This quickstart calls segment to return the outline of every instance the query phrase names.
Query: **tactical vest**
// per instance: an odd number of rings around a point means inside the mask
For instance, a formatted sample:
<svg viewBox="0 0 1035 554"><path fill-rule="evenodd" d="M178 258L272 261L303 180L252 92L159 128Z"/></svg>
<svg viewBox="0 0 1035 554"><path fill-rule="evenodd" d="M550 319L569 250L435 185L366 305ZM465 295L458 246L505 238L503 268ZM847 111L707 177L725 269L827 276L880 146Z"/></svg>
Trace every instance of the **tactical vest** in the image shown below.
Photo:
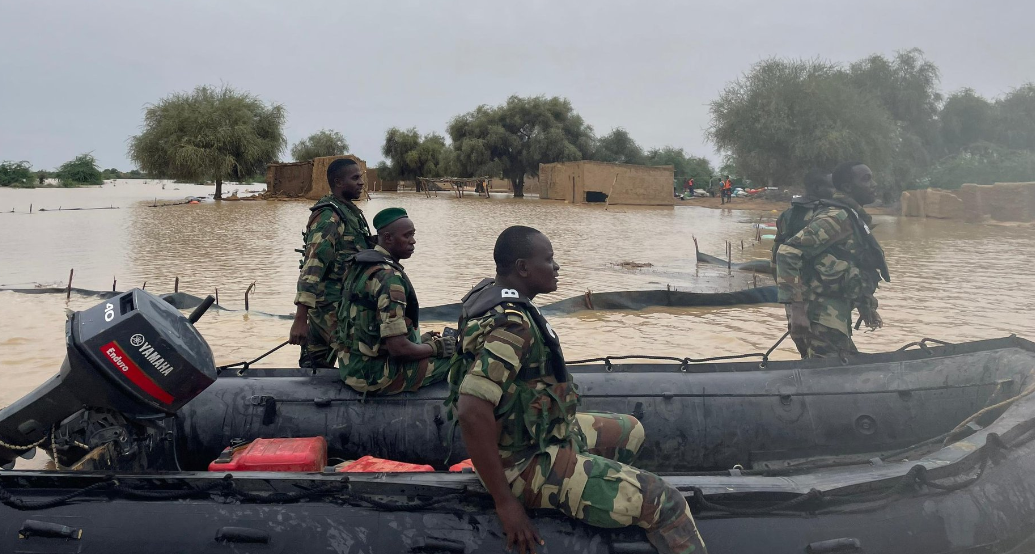
<svg viewBox="0 0 1035 554"><path fill-rule="evenodd" d="M840 259L855 259L862 269L878 272L884 281L890 282L890 276L884 253L869 227L854 208L847 204L833 199L794 198L790 209L779 216L777 233L774 239L774 246L772 252L772 269L775 278L776 254L778 247L807 227L811 221L810 214L814 217L818 210L824 207L832 207L844 210L849 215L859 242L864 248L861 258L847 251L838 244L828 249Z"/></svg>
<svg viewBox="0 0 1035 554"><path fill-rule="evenodd" d="M303 242L302 249L295 249L296 252L304 255L300 261L299 266L300 270L304 265L304 256L305 248L308 243L308 235L310 228L322 209L331 209L339 218L344 226L348 220L348 216L338 204L328 199L322 199L310 208L311 214L303 231L302 230ZM365 233L365 240L368 245L374 243L370 234L368 227Z"/></svg>
<svg viewBox="0 0 1035 554"><path fill-rule="evenodd" d="M567 370L558 337L536 306L516 291L498 286L493 279L484 279L462 298L463 305L458 323L460 343L452 360L449 375L450 393L444 403L449 407L448 417L454 420L454 409L459 397L459 386L475 358L474 353L462 351L462 339L469 321L485 315L499 305L521 306L534 325L533 334L543 342L549 353L546 363L557 384L541 390L535 389L526 383L542 375L541 369L523 364L514 384L516 389L508 403L501 403L495 410L496 416L506 416L514 409L533 405L547 407L538 414L526 409L522 418L517 418L502 430L514 439L512 451L528 448L530 442L536 443L541 451L552 444L579 437L556 437L546 433L559 423L572 426L578 402L577 388ZM506 321L506 310L496 318Z"/></svg>
<svg viewBox="0 0 1035 554"><path fill-rule="evenodd" d="M374 323L367 327L356 326L348 311L353 304L373 312L378 310L377 298L364 291L365 287L361 287L378 269L379 265L386 265L396 270L403 280L406 291L406 302L405 317L411 321L413 330L419 328L419 305L413 286L401 265L392 258L375 249L361 251L348 259L351 265L342 290L342 300L338 314L338 340L352 352L358 352L358 343L361 339L367 344L377 344L380 340L380 328L376 321L376 317L371 319Z"/></svg>

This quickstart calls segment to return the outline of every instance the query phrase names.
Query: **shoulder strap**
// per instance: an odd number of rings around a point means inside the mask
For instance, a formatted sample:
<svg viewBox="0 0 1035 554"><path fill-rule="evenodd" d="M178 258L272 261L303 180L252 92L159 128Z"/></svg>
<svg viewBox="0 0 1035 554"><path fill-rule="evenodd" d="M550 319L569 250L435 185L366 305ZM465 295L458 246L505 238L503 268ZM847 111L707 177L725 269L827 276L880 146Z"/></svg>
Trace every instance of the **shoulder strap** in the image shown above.
<svg viewBox="0 0 1035 554"><path fill-rule="evenodd" d="M359 265L369 266L368 265L384 264L389 266L394 269L404 282L406 289L407 302L406 311L406 317L412 321L414 328L417 328L419 323L419 304L412 284L402 266L392 258L375 249L363 250L349 258L356 266L355 275L359 275L363 270L359 268ZM354 274L351 270L349 274Z"/></svg>
<svg viewBox="0 0 1035 554"><path fill-rule="evenodd" d="M869 226L863 219L855 207L843 202L833 199L825 199L818 201L826 205L842 209L847 213L860 238L865 251L865 257L864 264L878 271L883 281L890 282L890 275L883 250L874 236Z"/></svg>
<svg viewBox="0 0 1035 554"><path fill-rule="evenodd" d="M339 205L329 199L322 199L310 208L311 212L309 223L311 225L312 221L316 218L321 210L329 208L344 222L347 218L347 216Z"/></svg>
<svg viewBox="0 0 1035 554"><path fill-rule="evenodd" d="M349 219L345 210L353 211L355 216L363 224L363 229L358 230L364 235L365 242L371 246L377 241L372 241L369 226L361 211L357 208L353 206L344 206L330 197L325 197L310 208L312 212L306 227L310 227L320 211L324 209L331 209L339 218L344 225Z"/></svg>
<svg viewBox="0 0 1035 554"><path fill-rule="evenodd" d="M559 340L555 332L535 305L529 300L513 289L509 289L498 286L492 279L484 279L464 296L460 322L460 330L464 329L468 320L485 314L497 306L503 304L511 304L522 307L540 331L546 345L551 352L552 371L556 379L561 383L570 380L565 363Z"/></svg>

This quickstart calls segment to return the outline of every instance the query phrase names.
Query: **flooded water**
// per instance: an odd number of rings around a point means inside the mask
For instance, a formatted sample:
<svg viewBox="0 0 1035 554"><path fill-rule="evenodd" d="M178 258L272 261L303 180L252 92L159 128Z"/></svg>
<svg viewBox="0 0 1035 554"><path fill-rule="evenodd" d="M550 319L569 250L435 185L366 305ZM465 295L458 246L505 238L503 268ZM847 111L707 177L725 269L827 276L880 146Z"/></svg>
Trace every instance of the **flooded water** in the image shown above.
<svg viewBox="0 0 1035 554"><path fill-rule="evenodd" d="M93 189L0 190L0 286L30 288L37 284L63 287L74 267L74 287L109 291L116 278L118 291L147 284L148 291L171 292L178 276L181 291L200 296L219 291L221 305L243 310L245 288L254 281L251 310L280 314L292 313L301 237L311 201L239 201L153 208L149 205L211 194L211 187L122 181ZM586 292L693 287L701 272L695 261L692 237L697 237L704 252L722 256L727 239L734 244L734 262L769 256L769 242L755 244L752 223L761 218L772 220L778 214L692 207L652 208L577 206L534 199L455 197L446 192L430 198L414 193L373 193L372 199L359 203L369 219L384 206L406 207L417 228L417 251L405 264L424 307L455 302L477 281L493 272L492 246L499 231L512 224L538 227L552 239L561 271L560 291L540 300L542 304ZM957 341L1017 334L1035 338L1034 297L1027 289L1026 276L1035 263L1035 231L878 215L875 232L887 250L893 280L878 293L886 328L855 337L863 351L889 350L925 336ZM766 350L786 329L781 305L715 308L655 309L639 312L587 312L551 319L570 358L643 353L698 357ZM8 404L56 372L63 357L65 310L91 307L98 299L0 292L0 406ZM290 321L240 311L210 313L198 324L222 364L252 358L285 340ZM270 367L295 364L298 350L286 347L263 362ZM625 260L652 266L631 271L614 265ZM789 341L778 350L778 357L797 357ZM110 210L50 211L58 208L119 207Z"/></svg>

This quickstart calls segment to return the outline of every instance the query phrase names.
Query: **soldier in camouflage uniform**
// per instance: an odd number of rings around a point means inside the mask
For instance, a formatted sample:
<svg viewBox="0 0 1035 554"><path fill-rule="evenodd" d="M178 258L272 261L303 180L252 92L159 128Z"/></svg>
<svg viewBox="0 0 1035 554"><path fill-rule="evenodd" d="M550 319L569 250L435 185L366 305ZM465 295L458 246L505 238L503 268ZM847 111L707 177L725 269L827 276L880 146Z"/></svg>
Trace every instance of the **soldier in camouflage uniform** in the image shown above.
<svg viewBox="0 0 1035 554"><path fill-rule="evenodd" d="M874 295L880 280L890 281L883 252L869 228L871 218L862 207L876 200L876 190L871 170L860 162L849 162L838 167L831 176L835 192L831 200L821 199L791 208L800 211L780 220L791 229L782 229L774 246L779 301L787 305L789 331L802 352L803 358L842 357L858 352L852 338L852 310L858 308L861 320L872 330L884 325L877 311L877 301Z"/></svg>
<svg viewBox="0 0 1035 554"><path fill-rule="evenodd" d="M373 222L378 234L378 242L374 249L363 251L353 257L342 292L343 298L338 316L339 368L343 381L357 391L371 394L386 395L415 391L419 388L446 379L449 367L449 358L454 354L456 341L432 335L421 336L418 325L419 306L413 287L398 261L411 257L416 242L414 225L402 208L388 208L375 215Z"/></svg>
<svg viewBox="0 0 1035 554"><path fill-rule="evenodd" d="M464 298L461 345L450 375L451 393L447 402L456 410L462 437L481 481L493 497L507 540L507 549L516 544L519 552L535 552L535 546L544 544L527 515L526 508L551 508L594 526L613 528L635 525L644 528L651 543L663 554L706 552L684 496L658 476L630 466L644 440L644 429L634 417L620 414L577 413L578 391L566 368L557 336L531 301L536 294L556 291L558 270L549 240L535 229L517 226L506 229L497 240L494 255L497 266L496 280L485 279Z"/></svg>
<svg viewBox="0 0 1035 554"><path fill-rule="evenodd" d="M314 205L304 234L305 242L295 301L296 312L289 336L289 343L302 345L301 367L333 367L338 310L342 295L341 286L347 270L348 259L360 251L371 247L370 232L362 211L352 202L360 198L364 185L363 174L359 165L351 159L344 158L332 161L327 170L327 177L331 192Z"/></svg>

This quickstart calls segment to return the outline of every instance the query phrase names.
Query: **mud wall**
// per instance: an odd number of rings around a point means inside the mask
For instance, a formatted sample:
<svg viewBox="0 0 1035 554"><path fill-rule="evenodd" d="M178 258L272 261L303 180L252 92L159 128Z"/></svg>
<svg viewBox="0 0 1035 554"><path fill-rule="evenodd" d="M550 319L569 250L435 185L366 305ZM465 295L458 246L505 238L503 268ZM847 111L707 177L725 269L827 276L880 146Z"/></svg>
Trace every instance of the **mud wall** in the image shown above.
<svg viewBox="0 0 1035 554"><path fill-rule="evenodd" d="M578 203L606 200L608 204L642 205L671 205L675 203L672 190L674 170L673 166L645 166L586 161L541 164L540 169L540 197Z"/></svg>
<svg viewBox="0 0 1035 554"><path fill-rule="evenodd" d="M929 189L906 191L901 195L902 217L924 217L948 219L958 219L977 222L986 219L1002 222L1035 222L1035 182L1028 183L998 183L991 185L964 184L959 191L950 191L938 189Z"/></svg>
<svg viewBox="0 0 1035 554"><path fill-rule="evenodd" d="M311 188L313 162L297 162L299 163L271 164L267 167L266 178L267 190L270 194L293 197L303 197Z"/></svg>
<svg viewBox="0 0 1035 554"><path fill-rule="evenodd" d="M318 157L313 160L312 181L312 185L309 191L305 195L306 198L313 199L318 199L330 193L330 191L326 176L327 168L334 160L342 158L352 159L359 164L362 171L366 172L367 168L364 161L353 155L338 156Z"/></svg>
<svg viewBox="0 0 1035 554"><path fill-rule="evenodd" d="M304 197L310 199L318 199L330 193L326 175L327 167L335 160L341 158L347 158L355 161L359 164L362 171L366 172L367 168L364 161L353 155L320 157L308 162L302 162L270 164L267 168L266 178L267 188L270 194L275 195L293 197Z"/></svg>
<svg viewBox="0 0 1035 554"><path fill-rule="evenodd" d="M577 162L561 162L549 164L541 164L539 172L540 190L540 198L571 201L575 196L574 191L577 185L577 181L581 178L581 173Z"/></svg>

